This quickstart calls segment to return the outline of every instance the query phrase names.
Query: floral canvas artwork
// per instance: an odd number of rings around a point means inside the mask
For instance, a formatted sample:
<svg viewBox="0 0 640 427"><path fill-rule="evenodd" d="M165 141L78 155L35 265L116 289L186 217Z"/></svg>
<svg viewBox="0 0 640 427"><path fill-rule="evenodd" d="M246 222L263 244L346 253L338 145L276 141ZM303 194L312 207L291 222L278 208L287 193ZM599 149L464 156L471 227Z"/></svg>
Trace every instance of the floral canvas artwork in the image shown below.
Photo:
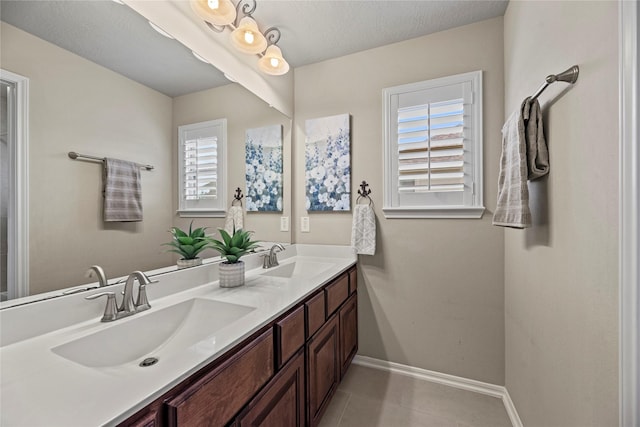
<svg viewBox="0 0 640 427"><path fill-rule="evenodd" d="M245 198L247 211L261 211L282 212L282 176L283 166L282 143L282 125L274 125L260 128L246 130L246 189Z"/></svg>
<svg viewBox="0 0 640 427"><path fill-rule="evenodd" d="M306 184L306 211L350 211L350 187L351 175L350 152L350 137L349 114L344 114L322 118L306 120L305 168Z"/></svg>

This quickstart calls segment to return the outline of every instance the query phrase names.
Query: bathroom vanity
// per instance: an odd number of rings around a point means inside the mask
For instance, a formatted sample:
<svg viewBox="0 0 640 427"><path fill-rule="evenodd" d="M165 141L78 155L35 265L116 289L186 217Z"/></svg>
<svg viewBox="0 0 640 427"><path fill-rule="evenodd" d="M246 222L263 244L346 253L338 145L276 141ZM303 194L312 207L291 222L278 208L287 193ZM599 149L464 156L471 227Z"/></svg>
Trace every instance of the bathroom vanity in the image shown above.
<svg viewBox="0 0 640 427"><path fill-rule="evenodd" d="M94 306L91 318L83 321L67 318L54 321L66 327L15 338L0 348L2 367L1 425L120 425L124 426L261 425L294 426L317 425L358 349L356 256L349 247L310 245L292 245L280 254L280 266L263 271L258 254L244 258L247 265L246 286L224 290L217 285L217 263L159 276L159 282L148 286L151 309L128 318L106 323L100 322L100 302L83 300L85 295L64 297L70 309L76 304L83 308ZM19 319L21 306L0 311L0 321ZM139 364L148 359L158 359L145 368Z"/></svg>
<svg viewBox="0 0 640 427"><path fill-rule="evenodd" d="M121 424L123 426L156 426L225 425L250 426L259 425L290 426L317 425L337 386L357 351L357 288L356 269L352 267L287 312L199 371Z"/></svg>

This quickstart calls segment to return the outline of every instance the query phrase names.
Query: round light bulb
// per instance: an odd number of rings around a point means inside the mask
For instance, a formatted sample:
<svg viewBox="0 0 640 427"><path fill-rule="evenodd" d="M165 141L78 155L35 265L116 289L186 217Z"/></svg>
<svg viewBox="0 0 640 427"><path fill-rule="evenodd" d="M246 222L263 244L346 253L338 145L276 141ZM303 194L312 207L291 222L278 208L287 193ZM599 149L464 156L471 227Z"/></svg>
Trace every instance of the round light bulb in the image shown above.
<svg viewBox="0 0 640 427"><path fill-rule="evenodd" d="M277 68L280 62L278 58L273 57L271 58L270 59L270 64L273 68Z"/></svg>
<svg viewBox="0 0 640 427"><path fill-rule="evenodd" d="M245 31L244 35L244 39L246 43L251 44L253 44L255 40L255 36L254 36L253 32L249 31Z"/></svg>
<svg viewBox="0 0 640 427"><path fill-rule="evenodd" d="M208 2L207 3L209 8L213 10L217 10L219 7L219 0L208 0Z"/></svg>

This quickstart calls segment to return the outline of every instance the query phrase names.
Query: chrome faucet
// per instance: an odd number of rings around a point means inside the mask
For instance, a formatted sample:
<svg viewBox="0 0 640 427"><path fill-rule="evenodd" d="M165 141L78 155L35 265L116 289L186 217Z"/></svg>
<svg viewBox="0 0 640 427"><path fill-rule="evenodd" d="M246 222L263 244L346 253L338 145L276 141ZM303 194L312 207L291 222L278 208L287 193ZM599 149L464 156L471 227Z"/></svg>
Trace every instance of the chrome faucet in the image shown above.
<svg viewBox="0 0 640 427"><path fill-rule="evenodd" d="M86 277L89 278L93 277L94 273L96 274L99 282L99 287L104 287L108 286L108 283L105 272L104 272L103 268L98 265L94 265L89 268L86 273Z"/></svg>
<svg viewBox="0 0 640 427"><path fill-rule="evenodd" d="M135 271L129 275L125 284L123 295L123 299L121 305L118 309L119 312L129 313L132 314L138 311L142 311L150 308L146 295L146 285L152 282L142 271ZM139 281L138 299L134 304L133 293L133 287L136 279ZM144 301L143 305L147 305L143 308L139 304Z"/></svg>
<svg viewBox="0 0 640 427"><path fill-rule="evenodd" d="M276 242L271 248L268 254L263 255L263 269L267 269L273 267L280 265L277 258L277 252L285 250L284 246Z"/></svg>
<svg viewBox="0 0 640 427"><path fill-rule="evenodd" d="M135 271L128 276L124 289L122 302L118 308L116 302L116 297L114 292L103 292L85 297L85 299L90 300L96 299L103 296L107 296L107 302L101 322L107 322L114 321L148 309L152 306L148 302L146 291L146 286L150 283L157 283L157 281L151 281L147 275L140 271ZM133 293L134 282L137 279L139 283L138 294L136 302L134 304Z"/></svg>
<svg viewBox="0 0 640 427"><path fill-rule="evenodd" d="M88 286L80 288L69 289L62 292L63 295L68 295L98 288L109 286L106 275L102 267L98 265L93 265L85 272L85 277L90 278L94 276L94 273L98 278L99 286Z"/></svg>

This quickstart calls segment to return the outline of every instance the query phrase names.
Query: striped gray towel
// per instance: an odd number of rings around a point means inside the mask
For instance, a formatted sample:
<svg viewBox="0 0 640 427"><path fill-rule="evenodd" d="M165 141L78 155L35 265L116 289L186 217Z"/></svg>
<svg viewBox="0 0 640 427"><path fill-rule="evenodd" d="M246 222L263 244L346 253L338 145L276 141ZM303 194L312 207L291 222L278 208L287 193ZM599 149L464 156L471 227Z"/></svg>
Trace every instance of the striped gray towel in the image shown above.
<svg viewBox="0 0 640 427"><path fill-rule="evenodd" d="M104 187L104 222L131 222L142 221L142 197L141 192L140 169L139 165L135 163L116 159L106 158L104 165L104 175L103 179Z"/></svg>
<svg viewBox="0 0 640 427"><path fill-rule="evenodd" d="M512 113L505 123L502 129L502 151L500 165L497 206L493 218L493 225L516 228L526 228L531 226L532 220L528 203L529 197L527 182L528 169L527 164L527 152L526 135L523 111L529 111L530 98L526 98L522 103L519 110Z"/></svg>

